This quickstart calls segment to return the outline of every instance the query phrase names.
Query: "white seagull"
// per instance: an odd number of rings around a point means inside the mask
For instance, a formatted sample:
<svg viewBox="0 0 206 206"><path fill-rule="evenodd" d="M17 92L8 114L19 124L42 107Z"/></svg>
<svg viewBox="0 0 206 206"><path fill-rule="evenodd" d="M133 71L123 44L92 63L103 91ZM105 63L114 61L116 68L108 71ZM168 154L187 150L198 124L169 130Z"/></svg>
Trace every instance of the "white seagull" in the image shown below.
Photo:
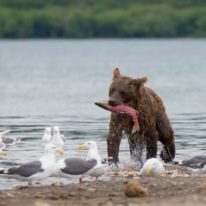
<svg viewBox="0 0 206 206"><path fill-rule="evenodd" d="M101 162L101 158L99 154L98 153L96 142L92 141L89 141L79 146L80 149L89 148L89 150L87 154L86 159L76 158L68 158L59 160L56 165L56 168L59 174L65 177L72 177L76 176L80 177L79 180L80 184L82 182L82 178L80 178L84 175L87 175L97 178L105 173L105 167Z"/></svg>
<svg viewBox="0 0 206 206"><path fill-rule="evenodd" d="M65 144L64 136L60 134L60 131L59 126L58 128L57 126L53 128L53 134L52 138L50 142L58 147L63 147Z"/></svg>
<svg viewBox="0 0 206 206"><path fill-rule="evenodd" d="M96 159L99 165L102 161L102 159L98 152L98 147L96 142L94 141L88 141L83 144L79 145L79 149L88 149L88 151L85 159L87 160L92 159Z"/></svg>
<svg viewBox="0 0 206 206"><path fill-rule="evenodd" d="M6 145L14 145L20 142L21 140L21 138L19 137L8 137L7 135L9 134L10 130L6 130L2 132L0 132L0 144L2 142Z"/></svg>
<svg viewBox="0 0 206 206"><path fill-rule="evenodd" d="M79 182L82 183L82 179L81 176L87 173L93 168L97 165L97 161L94 159L89 160L85 160L80 158L67 158L59 160L56 164L56 170L58 173L60 175L64 177L70 177L68 178L75 177L79 177Z"/></svg>
<svg viewBox="0 0 206 206"><path fill-rule="evenodd" d="M141 176L142 175L155 176L159 176L165 172L165 169L163 165L160 160L159 160L156 158L150 158L152 159L148 159L144 164L140 171Z"/></svg>
<svg viewBox="0 0 206 206"><path fill-rule="evenodd" d="M43 138L42 136L42 141L48 143L50 141L51 141L52 136L51 132L51 128L50 127L46 127L44 133Z"/></svg>
<svg viewBox="0 0 206 206"><path fill-rule="evenodd" d="M2 138L4 137L11 131L9 130L5 130L1 132L0 133L0 139L4 139Z"/></svg>
<svg viewBox="0 0 206 206"><path fill-rule="evenodd" d="M26 180L30 181L37 180L41 180L46 178L53 174L55 171L56 156L56 152L60 154L63 154L63 150L59 149L55 146L51 144L47 144L45 147L44 151L45 151L44 155L40 158L38 160L26 163L21 165L17 167L12 167L7 169L1 170L0 169L0 174L6 174L14 177L21 180Z"/></svg>
<svg viewBox="0 0 206 206"><path fill-rule="evenodd" d="M81 149L88 149L88 151L85 159L88 160L94 159L97 161L97 165L95 165L94 169L93 167L91 171L87 172L87 174L91 176L96 178L96 179L100 176L104 175L105 171L107 165L103 165L102 163L102 159L98 152L98 147L96 142L94 141L88 141L84 143L85 144L79 145L80 150Z"/></svg>

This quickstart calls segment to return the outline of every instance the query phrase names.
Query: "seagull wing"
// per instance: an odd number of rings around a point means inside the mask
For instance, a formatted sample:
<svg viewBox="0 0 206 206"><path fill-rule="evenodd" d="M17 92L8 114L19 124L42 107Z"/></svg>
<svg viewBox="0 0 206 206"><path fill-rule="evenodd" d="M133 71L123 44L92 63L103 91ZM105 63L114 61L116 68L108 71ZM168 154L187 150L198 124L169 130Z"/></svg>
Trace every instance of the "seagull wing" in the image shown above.
<svg viewBox="0 0 206 206"><path fill-rule="evenodd" d="M12 138L8 137L3 139L3 143L7 145L8 144L14 144L15 140Z"/></svg>
<svg viewBox="0 0 206 206"><path fill-rule="evenodd" d="M10 130L6 130L2 132L0 132L0 138L2 138L10 132Z"/></svg>
<svg viewBox="0 0 206 206"><path fill-rule="evenodd" d="M25 177L28 177L34 175L36 173L45 171L41 168L42 165L40 161L34 161L32 162L28 162L30 163L23 164L18 167L14 167L10 168L7 170L7 174L18 175Z"/></svg>
<svg viewBox="0 0 206 206"><path fill-rule="evenodd" d="M206 156L204 155L198 155L200 156L196 156L190 159L184 160L182 161L182 165L185 166L195 168L200 168L204 167L205 164L206 166Z"/></svg>
<svg viewBox="0 0 206 206"><path fill-rule="evenodd" d="M98 162L94 159L89 160L85 160L78 158L69 158L64 160L65 166L64 168L61 168L61 171L67 174L76 175L78 175L83 174L87 172L94 167L97 163Z"/></svg>
<svg viewBox="0 0 206 206"><path fill-rule="evenodd" d="M64 142L65 144L66 139L65 141L65 137L62 133L61 136L60 134L61 138Z"/></svg>

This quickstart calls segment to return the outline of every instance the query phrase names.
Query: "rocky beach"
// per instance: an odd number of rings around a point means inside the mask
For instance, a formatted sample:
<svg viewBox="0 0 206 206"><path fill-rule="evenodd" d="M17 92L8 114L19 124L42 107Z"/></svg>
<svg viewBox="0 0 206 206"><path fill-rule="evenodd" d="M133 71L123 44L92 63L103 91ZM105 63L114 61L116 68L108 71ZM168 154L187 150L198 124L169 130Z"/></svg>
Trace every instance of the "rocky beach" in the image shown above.
<svg viewBox="0 0 206 206"><path fill-rule="evenodd" d="M165 174L159 177L154 177L140 176L137 170L128 169L123 171L112 171L106 174L107 178L103 178L97 181L84 181L83 184L69 184L65 185L64 182L56 182L48 186L41 185L25 186L19 186L10 190L1 191L0 196L0 206L8 205L12 206L21 205L48 206L60 205L64 206L69 205L78 205L95 206L102 205L111 206L115 205L122 206L124 205L129 206L166 206L174 205L189 206L191 205L202 206L206 204L206 174L196 173L192 173L183 167L177 166L168 166ZM146 193L139 193L139 189L133 191L134 197L128 197L128 187L132 183L135 189L136 186L146 191Z"/></svg>

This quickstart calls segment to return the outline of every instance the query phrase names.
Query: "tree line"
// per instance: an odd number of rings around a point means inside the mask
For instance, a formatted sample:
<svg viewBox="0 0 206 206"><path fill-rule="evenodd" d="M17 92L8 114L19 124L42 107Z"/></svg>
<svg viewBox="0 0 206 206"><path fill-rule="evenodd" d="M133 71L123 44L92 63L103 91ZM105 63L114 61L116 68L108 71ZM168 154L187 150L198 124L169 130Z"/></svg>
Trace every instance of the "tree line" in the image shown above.
<svg viewBox="0 0 206 206"><path fill-rule="evenodd" d="M117 38L138 37L142 38L147 37L206 37L206 0L116 0L43 0L0 0L0 38L99 38L112 37Z"/></svg>

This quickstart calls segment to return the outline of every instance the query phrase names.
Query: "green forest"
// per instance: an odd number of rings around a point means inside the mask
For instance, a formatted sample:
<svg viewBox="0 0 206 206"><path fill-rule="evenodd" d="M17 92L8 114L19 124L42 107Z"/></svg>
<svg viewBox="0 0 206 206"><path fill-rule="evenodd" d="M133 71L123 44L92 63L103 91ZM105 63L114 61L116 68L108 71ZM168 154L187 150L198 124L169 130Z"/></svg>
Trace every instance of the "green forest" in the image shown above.
<svg viewBox="0 0 206 206"><path fill-rule="evenodd" d="M168 38L173 37L206 37L206 0L0 0L0 38L159 38L164 37Z"/></svg>

